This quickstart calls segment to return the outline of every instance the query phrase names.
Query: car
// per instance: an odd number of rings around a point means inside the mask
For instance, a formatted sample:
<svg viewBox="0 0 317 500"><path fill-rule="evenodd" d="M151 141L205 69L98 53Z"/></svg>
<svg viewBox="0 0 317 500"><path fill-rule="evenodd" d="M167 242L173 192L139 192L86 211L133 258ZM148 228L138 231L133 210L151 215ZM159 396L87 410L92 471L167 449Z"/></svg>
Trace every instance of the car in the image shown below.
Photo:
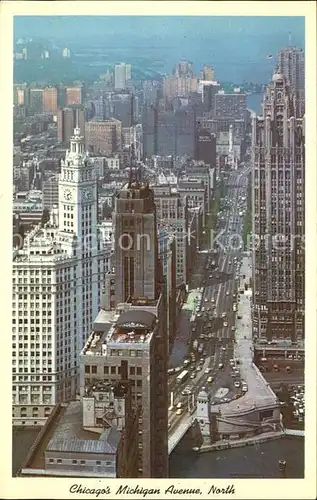
<svg viewBox="0 0 317 500"><path fill-rule="evenodd" d="M225 321L223 324L224 327L227 327L228 325L229 324Z"/></svg>
<svg viewBox="0 0 317 500"><path fill-rule="evenodd" d="M213 381L213 377L211 376L210 376L207 378L207 382L210 383L214 382Z"/></svg>
<svg viewBox="0 0 317 500"><path fill-rule="evenodd" d="M201 366L197 366L196 370L197 372L202 370L202 367Z"/></svg>
<svg viewBox="0 0 317 500"><path fill-rule="evenodd" d="M234 327L233 325L231 328L232 331L235 331L236 329L235 325Z"/></svg>
<svg viewBox="0 0 317 500"><path fill-rule="evenodd" d="M181 402L179 402L176 407L177 409L181 409L183 407L183 403Z"/></svg>
<svg viewBox="0 0 317 500"><path fill-rule="evenodd" d="M239 381L235 381L234 383L234 387L237 388L241 387L240 386L240 382Z"/></svg>
<svg viewBox="0 0 317 500"><path fill-rule="evenodd" d="M179 408L178 410L177 408L176 415L181 415L183 413L183 409L182 408Z"/></svg>
<svg viewBox="0 0 317 500"><path fill-rule="evenodd" d="M206 368L205 370L205 374L206 374L210 373L211 369L212 368Z"/></svg>
<svg viewBox="0 0 317 500"><path fill-rule="evenodd" d="M204 301L206 304L208 302L208 298L205 298Z"/></svg>
<svg viewBox="0 0 317 500"><path fill-rule="evenodd" d="M230 294L230 292L228 290L226 293L226 296L229 296Z"/></svg>
<svg viewBox="0 0 317 500"><path fill-rule="evenodd" d="M223 317L221 318L225 318L227 314L225 311L224 314L223 312L221 316Z"/></svg>
<svg viewBox="0 0 317 500"><path fill-rule="evenodd" d="M223 369L224 366L223 363L219 363L218 367L219 369Z"/></svg>
<svg viewBox="0 0 317 500"><path fill-rule="evenodd" d="M248 388L247 385L243 385L242 387L242 391L245 392L247 392Z"/></svg>
<svg viewBox="0 0 317 500"><path fill-rule="evenodd" d="M221 347L222 351L226 351L226 347L223 346Z"/></svg>
<svg viewBox="0 0 317 500"><path fill-rule="evenodd" d="M243 316L239 315L236 317L241 320L243 318L241 317Z"/></svg>
<svg viewBox="0 0 317 500"><path fill-rule="evenodd" d="M193 372L190 376L190 379L195 379L195 375Z"/></svg>

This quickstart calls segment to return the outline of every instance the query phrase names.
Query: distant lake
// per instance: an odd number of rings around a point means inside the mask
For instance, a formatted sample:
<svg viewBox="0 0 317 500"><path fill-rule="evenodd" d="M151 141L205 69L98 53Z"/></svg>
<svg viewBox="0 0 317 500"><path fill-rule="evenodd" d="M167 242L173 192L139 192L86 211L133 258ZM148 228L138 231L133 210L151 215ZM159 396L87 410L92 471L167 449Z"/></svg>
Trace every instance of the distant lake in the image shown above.
<svg viewBox="0 0 317 500"><path fill-rule="evenodd" d="M252 95L248 95L247 98L248 108L259 114L261 113L261 105L263 97L263 94L250 94Z"/></svg>

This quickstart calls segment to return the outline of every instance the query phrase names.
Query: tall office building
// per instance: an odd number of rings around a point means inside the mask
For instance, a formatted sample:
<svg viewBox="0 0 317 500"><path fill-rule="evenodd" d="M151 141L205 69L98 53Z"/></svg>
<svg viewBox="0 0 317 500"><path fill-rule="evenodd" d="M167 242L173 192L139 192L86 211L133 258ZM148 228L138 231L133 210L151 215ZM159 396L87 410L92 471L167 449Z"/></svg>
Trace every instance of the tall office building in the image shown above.
<svg viewBox="0 0 317 500"><path fill-rule="evenodd" d="M201 71L200 72L200 79L206 81L214 81L214 68L208 65L204 65Z"/></svg>
<svg viewBox="0 0 317 500"><path fill-rule="evenodd" d="M177 63L175 67L175 75L178 77L192 77L194 73L193 72L193 68L192 70L193 63L185 59L183 59Z"/></svg>
<svg viewBox="0 0 317 500"><path fill-rule="evenodd" d="M118 144L117 129L117 125L116 120L107 120L103 121L99 120L91 120L85 124L85 137L87 149L92 151L96 154L111 154L119 150L121 148ZM121 132L120 134L120 140L121 138ZM121 125L121 122L118 123Z"/></svg>
<svg viewBox="0 0 317 500"><path fill-rule="evenodd" d="M116 195L114 216L115 236L115 311L101 310L94 323L93 332L81 354L81 394L85 393L86 388L92 379L97 380L101 379L113 382L120 376L121 362L126 360L128 377L132 382L133 405L140 409L140 440L138 473L140 477L168 477L168 386L167 382L168 342L166 318L166 295L162 279L162 271L158 257L158 245L156 227L156 211L153 192L146 183L142 183L131 171L129 180Z"/></svg>
<svg viewBox="0 0 317 500"><path fill-rule="evenodd" d="M182 197L176 188L171 187L171 185L157 185L153 187L155 195L155 201L158 218L161 227L168 229L171 233L175 235L176 241L176 285L179 286L187 283L188 277L188 201L186 197Z"/></svg>
<svg viewBox="0 0 317 500"><path fill-rule="evenodd" d="M104 254L99 248L97 233L97 181L93 165L84 154L84 142L77 128L62 166L59 182L59 209L52 212L50 223L44 227L36 226L26 237L23 248L15 251L13 257L13 304L12 335L13 421L18 425L43 424L54 406L59 402L74 398L78 387L78 376L79 354L91 330L91 324L97 313L102 290L100 277L104 272Z"/></svg>
<svg viewBox="0 0 317 500"><path fill-rule="evenodd" d="M157 298L159 282L159 277L156 219L156 210L153 191L148 186L136 180L131 176L130 180L118 193L115 199L114 224L115 232L115 247L116 299L118 303L126 301L129 296L136 297L146 297L151 300Z"/></svg>
<svg viewBox="0 0 317 500"><path fill-rule="evenodd" d="M57 88L53 87L49 87L51 88L45 88L43 92L43 102L44 112L46 113L57 114L58 104Z"/></svg>
<svg viewBox="0 0 317 500"><path fill-rule="evenodd" d="M253 142L252 146L253 158L253 233L256 239L253 251L253 272L254 294L253 326L255 334L270 341L274 339L301 340L304 336L304 312L305 304L304 283L305 255L303 245L305 230L305 167L304 120L295 116L296 101L284 75L275 73L267 89L263 104L263 116L253 118Z"/></svg>
<svg viewBox="0 0 317 500"><path fill-rule="evenodd" d="M43 89L39 89L31 88L30 91L30 97L29 106L31 111L35 114L42 114L44 108Z"/></svg>
<svg viewBox="0 0 317 500"><path fill-rule="evenodd" d="M72 137L74 129L77 127L79 127L83 134L85 131L85 120L84 111L81 107L73 108L63 108L58 110L57 115L57 133L58 141L68 145L71 137Z"/></svg>
<svg viewBox="0 0 317 500"><path fill-rule="evenodd" d="M236 120L240 119L246 121L247 105L247 97L245 93L241 92L239 88L235 89L233 93L226 93L223 91L218 91L218 93L214 95L214 116L217 118L227 118L231 120Z"/></svg>
<svg viewBox="0 0 317 500"><path fill-rule="evenodd" d="M305 110L305 58L303 50L293 46L289 46L281 49L277 57L277 61L278 71L284 74L289 84L293 88L296 98L296 107L297 117L303 117Z"/></svg>
<svg viewBox="0 0 317 500"><path fill-rule="evenodd" d="M83 104L83 89L82 85L77 87L67 87L66 90L66 106L81 105Z"/></svg>
<svg viewBox="0 0 317 500"><path fill-rule="evenodd" d="M115 66L114 70L115 88L117 90L122 90L127 88L127 84L131 79L131 65L129 64L121 63L116 65Z"/></svg>

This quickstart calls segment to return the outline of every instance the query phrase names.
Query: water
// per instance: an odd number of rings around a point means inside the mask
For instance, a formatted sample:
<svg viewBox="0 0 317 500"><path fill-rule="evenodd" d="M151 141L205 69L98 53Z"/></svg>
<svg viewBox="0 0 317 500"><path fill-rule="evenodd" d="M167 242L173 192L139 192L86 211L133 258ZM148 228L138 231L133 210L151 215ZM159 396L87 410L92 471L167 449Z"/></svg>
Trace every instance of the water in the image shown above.
<svg viewBox="0 0 317 500"><path fill-rule="evenodd" d="M304 478L304 439L300 438L286 437L285 438L241 448L238 448L216 452L200 453L193 452L183 453L178 453L177 449L170 455L170 477L181 478L228 478L235 477L250 478L254 477L275 478L279 477L278 463L281 458L287 461L286 478Z"/></svg>
<svg viewBox="0 0 317 500"><path fill-rule="evenodd" d="M249 109L253 110L257 114L261 114L261 105L263 97L263 95L261 94L251 94L247 96L247 105Z"/></svg>

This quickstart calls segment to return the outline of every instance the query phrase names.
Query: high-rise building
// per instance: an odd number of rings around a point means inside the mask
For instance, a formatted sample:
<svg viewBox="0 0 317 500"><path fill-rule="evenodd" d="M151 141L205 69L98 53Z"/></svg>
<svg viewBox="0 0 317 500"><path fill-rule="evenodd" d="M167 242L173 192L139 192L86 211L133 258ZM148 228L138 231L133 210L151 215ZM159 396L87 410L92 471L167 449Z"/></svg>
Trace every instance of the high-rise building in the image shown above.
<svg viewBox="0 0 317 500"><path fill-rule="evenodd" d="M107 120L103 121L99 120L92 120L85 123L85 139L87 148L95 153L108 155L113 153L119 150L120 148L117 143L118 142L117 131L117 125L116 120ZM117 123L121 125L121 121ZM121 130L120 132L120 140L121 138Z"/></svg>
<svg viewBox="0 0 317 500"><path fill-rule="evenodd" d="M175 75L178 77L186 77L186 78L194 76L193 75L193 68L192 70L193 63L187 60L183 59L176 64L175 69Z"/></svg>
<svg viewBox="0 0 317 500"><path fill-rule="evenodd" d="M158 219L161 228L165 228L170 232L175 235L176 241L176 285L179 286L187 283L188 275L188 203L186 197L181 196L176 187L172 187L169 185L157 185L153 187L155 195L155 201Z"/></svg>
<svg viewBox="0 0 317 500"><path fill-rule="evenodd" d="M58 110L57 115L57 133L58 141L68 145L71 137L72 137L74 129L78 126L83 134L85 131L85 121L84 110L79 107L74 107L72 108L63 108Z"/></svg>
<svg viewBox="0 0 317 500"><path fill-rule="evenodd" d="M129 296L136 297L146 297L151 300L157 298L159 282L158 254L156 224L156 210L153 191L145 184L135 181L131 178L127 184L118 193L115 199L114 221L115 235L115 252L116 298L117 302L125 302Z"/></svg>
<svg viewBox="0 0 317 500"><path fill-rule="evenodd" d="M83 104L83 89L82 85L77 87L67 87L66 90L66 103L65 101L66 106L81 105Z"/></svg>
<svg viewBox="0 0 317 500"><path fill-rule="evenodd" d="M57 114L58 104L57 88L53 87L49 88L45 88L43 92L43 104L44 112L48 113Z"/></svg>
<svg viewBox="0 0 317 500"><path fill-rule="evenodd" d="M201 161L205 163L214 167L216 166L216 138L215 134L212 134L207 130L200 128L197 130L196 137L195 158L197 161Z"/></svg>
<svg viewBox="0 0 317 500"><path fill-rule="evenodd" d="M214 68L208 65L204 65L201 71L200 72L200 79L206 81L214 81Z"/></svg>
<svg viewBox="0 0 317 500"><path fill-rule="evenodd" d="M12 365L13 391L13 422L19 425L43 424L56 404L61 401L66 401L74 397L78 388L78 376L79 354L90 333L92 322L98 312L102 289L100 277L104 272L104 252L100 248L97 231L97 182L93 164L84 153L84 142L79 129L75 129L75 133L62 165L59 183L59 208L52 211L50 222L45 227L37 226L26 236L23 248L15 251L13 256L12 343L13 356Z"/></svg>
<svg viewBox="0 0 317 500"><path fill-rule="evenodd" d="M58 178L57 174L53 174L52 176L45 180L44 179L42 193L43 191L43 208L46 208L50 210L55 206L58 204L59 197Z"/></svg>
<svg viewBox="0 0 317 500"><path fill-rule="evenodd" d="M274 74L272 80L267 89L263 104L263 116L253 118L253 141L252 145L253 161L252 185L253 189L253 238L255 239L253 247L253 303L253 323L254 333L259 337L267 340L284 339L295 341L304 338L305 285L304 281L305 257L303 243L305 231L305 138L304 120L296 117L294 96L283 74Z"/></svg>
<svg viewBox="0 0 317 500"><path fill-rule="evenodd" d="M173 76L168 76L164 77L163 84L163 92L165 97L170 100L177 97L182 97L186 98L192 93L197 92L198 86L198 81L196 77L171 75Z"/></svg>
<svg viewBox="0 0 317 500"><path fill-rule="evenodd" d="M115 65L114 71L115 87L116 90L126 89L128 81L131 80L131 65L129 64L122 63Z"/></svg>
<svg viewBox="0 0 317 500"><path fill-rule="evenodd" d="M219 83L215 82L205 82L203 83L202 92L202 97L203 107L205 111L209 112L212 117L214 113L215 101L215 95L219 92L220 88L221 88Z"/></svg>
<svg viewBox="0 0 317 500"><path fill-rule="evenodd" d="M214 97L214 114L216 118L230 118L231 120L240 119L246 121L247 105L247 97L245 93L240 92L240 88L234 89L234 93L226 93L223 91L219 91Z"/></svg>
<svg viewBox="0 0 317 500"><path fill-rule="evenodd" d="M278 54L277 59L277 66L280 73L284 74L289 84L292 88L296 97L296 107L297 117L303 117L305 110L305 57L303 49L292 46L283 47Z"/></svg>
<svg viewBox="0 0 317 500"><path fill-rule="evenodd" d="M140 425L141 433L138 472L140 477L168 477L168 386L167 382L168 344L166 317L166 296L161 267L158 257L158 247L154 195L148 184L141 182L131 170L129 181L116 193L114 218L115 278L115 311L101 310L95 321L91 335L81 354L81 395L91 378L115 381L120 375L122 360L127 362L128 377L132 382L133 405L140 407Z"/></svg>
<svg viewBox="0 0 317 500"><path fill-rule="evenodd" d="M117 93L113 95L111 100L112 104L112 117L122 122L122 127L132 127L135 121L135 114L134 105L135 99L133 95L129 93L125 93L121 92L122 93Z"/></svg>
<svg viewBox="0 0 317 500"><path fill-rule="evenodd" d="M30 91L30 99L29 106L31 111L35 114L42 114L44 108L43 89L39 89L31 88Z"/></svg>

